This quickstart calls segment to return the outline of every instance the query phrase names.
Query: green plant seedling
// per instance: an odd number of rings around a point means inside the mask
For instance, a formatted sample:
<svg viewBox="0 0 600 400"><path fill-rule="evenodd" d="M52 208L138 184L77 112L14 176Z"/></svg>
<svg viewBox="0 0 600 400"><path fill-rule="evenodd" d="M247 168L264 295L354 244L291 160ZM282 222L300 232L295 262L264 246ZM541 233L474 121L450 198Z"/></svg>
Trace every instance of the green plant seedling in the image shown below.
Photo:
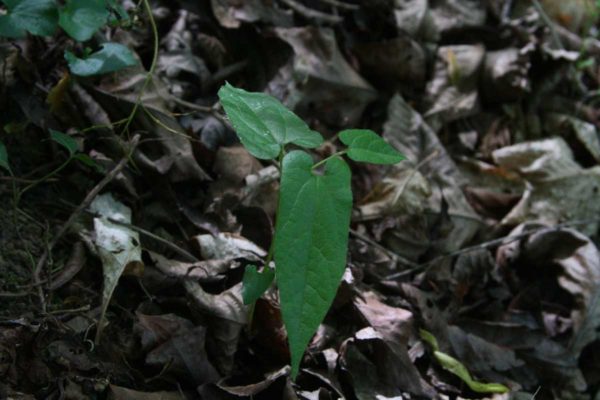
<svg viewBox="0 0 600 400"><path fill-rule="evenodd" d="M270 287L275 275L273 270L266 266L260 273L255 265L248 265L244 272L242 294L244 304L251 304L258 300L266 290Z"/></svg>
<svg viewBox="0 0 600 400"><path fill-rule="evenodd" d="M221 102L242 143L253 156L262 159L279 159L281 171L280 195L277 213L274 240L265 263L268 267L272 254L276 265L274 277L278 285L283 320L287 331L291 357L291 375L295 380L305 348L332 304L345 268L352 200L350 168L341 156L345 154L355 161L383 164L393 164L403 160L402 156L372 130L347 130L340 133L340 139L348 148L316 163L308 152L303 150L285 151L290 144L306 149L315 148L323 142L322 136L309 128L305 122L275 99L267 94L248 92L225 83L218 93ZM252 303L271 285L273 275L267 266L260 275L254 266L248 266L243 281L244 302Z"/></svg>
<svg viewBox="0 0 600 400"><path fill-rule="evenodd" d="M49 129L51 140L55 142L68 151L68 158L58 167L43 177L34 181L21 190L16 197L16 204L18 204L23 194L39 184L54 176L64 169L73 159L77 160L90 167L92 167L98 170L99 167L92 158L85 154L79 152L77 143L75 139L68 135L59 131Z"/></svg>
<svg viewBox="0 0 600 400"><path fill-rule="evenodd" d="M504 385L499 383L483 383L473 379L467 368L459 361L453 357L440 351L437 340L433 334L425 330L421 329L420 334L422 340L430 345L433 351L433 355L442 368L455 375L468 385L468 387L475 392L480 393L507 393L510 389Z"/></svg>
<svg viewBox="0 0 600 400"><path fill-rule="evenodd" d="M67 34L77 41L82 42L90 40L96 32L104 26L115 21L117 16L119 20L127 22L128 15L121 5L115 0L66 0L62 6L55 0L0 0L6 7L7 11L6 15L0 15L0 37L19 38L25 37L27 33L40 36L51 36L56 33L58 27L62 28ZM108 42L103 44L100 50L82 59L77 57L69 51L65 51L65 58L68 62L69 68L74 75L87 76L102 74L119 70L137 64L137 60L126 46L115 43Z"/></svg>
<svg viewBox="0 0 600 400"><path fill-rule="evenodd" d="M5 146L1 141L0 144L0 167L4 169L10 173L11 171L9 162L8 153Z"/></svg>

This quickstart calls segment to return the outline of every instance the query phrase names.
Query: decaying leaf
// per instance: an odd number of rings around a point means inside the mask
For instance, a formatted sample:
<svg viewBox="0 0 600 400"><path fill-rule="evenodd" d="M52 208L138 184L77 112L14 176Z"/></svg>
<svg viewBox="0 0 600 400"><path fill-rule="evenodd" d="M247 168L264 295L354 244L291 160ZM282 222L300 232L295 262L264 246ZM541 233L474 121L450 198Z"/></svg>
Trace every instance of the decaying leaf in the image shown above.
<svg viewBox="0 0 600 400"><path fill-rule="evenodd" d="M271 23L277 26L290 26L292 23L292 14L270 4L269 2L262 0L254 0L239 2L228 0L211 0L212 9L215 16L221 25L227 28L239 28L242 22L253 22L262 21Z"/></svg>
<svg viewBox="0 0 600 400"><path fill-rule="evenodd" d="M163 391L155 392L143 392L115 385L110 385L109 399L112 400L181 400L182 398L180 392L167 392Z"/></svg>
<svg viewBox="0 0 600 400"><path fill-rule="evenodd" d="M588 237L573 229L555 229L538 225L539 230L518 242L506 244L500 247L497 252L497 259L506 266L526 263L533 267L538 267L550 263L560 266L562 270L561 275L557 277L558 284L574 297L576 306L571 312L574 332L570 344L570 351L577 358L584 347L598 338L597 330L600 325L600 309L598 295L600 291L600 254L596 246ZM536 226L531 223L518 226L512 231L510 235L519 235L524 231Z"/></svg>
<svg viewBox="0 0 600 400"><path fill-rule="evenodd" d="M199 235L194 238L200 250L202 257L207 260L225 260L229 261L242 258L252 261L259 261L268 254L265 251L247 239L238 235L227 233L221 233L216 236L210 235Z"/></svg>
<svg viewBox="0 0 600 400"><path fill-rule="evenodd" d="M294 79L290 89L294 93L286 99L285 103L301 115L318 114L322 120L337 126L355 126L365 108L376 97L376 92L345 60L337 46L333 30L328 28L305 27L301 28L277 29L276 31L280 38L291 45L295 54L293 65Z"/></svg>
<svg viewBox="0 0 600 400"><path fill-rule="evenodd" d="M107 307L120 277L126 268L143 268L141 257L141 247L138 233L122 225L118 225L109 221L109 218L127 224L131 224L131 210L122 203L114 199L112 195L108 193L97 197L90 206L90 210L98 216L94 220L94 244L102 262L104 279L102 299L102 311L96 337L97 341L100 336Z"/></svg>
<svg viewBox="0 0 600 400"><path fill-rule="evenodd" d="M228 259L218 259L194 262L185 262L168 259L161 255L153 252L149 252L150 257L154 260L156 268L157 268L166 275L186 279L193 279L205 282L219 280L219 275L237 267L237 263Z"/></svg>
<svg viewBox="0 0 600 400"><path fill-rule="evenodd" d="M479 227L478 218L467 201L461 187L465 181L454 162L450 157L433 130L427 125L421 116L409 106L401 96L395 95L390 102L388 109L388 119L384 127L384 137L414 165L425 162L418 170L428 181L432 194L426 197L428 201L426 208L441 213L442 198L447 202L449 212L454 226L448 236L452 239L439 244L448 251L459 248L464 243L470 239ZM421 183L419 192L426 194ZM411 165L406 161L404 165ZM451 216L456 215L456 219Z"/></svg>
<svg viewBox="0 0 600 400"><path fill-rule="evenodd" d="M242 297L242 282L217 295L207 293L198 283L191 281L185 281L184 285L196 308L201 312L213 317L211 320L211 334L208 342L212 344L210 350L218 368L223 374L230 374L233 367L233 360L243 328L248 322L250 307L244 304Z"/></svg>
<svg viewBox="0 0 600 400"><path fill-rule="evenodd" d="M369 327L356 332L354 336L343 343L340 350L340 365L342 369L348 372L353 390L356 397L361 400L375 400L382 396L386 397L401 396L405 393L412 393L419 396L431 396L434 390L421 380L419 373L410 360L407 353L397 353L383 341L381 335Z"/></svg>
<svg viewBox="0 0 600 400"><path fill-rule="evenodd" d="M582 227L582 232L590 234L596 231L598 227L598 222L592 222L600 212L600 202L594 201L597 197L600 189L600 167L585 169L578 165L574 160L572 151L562 138L553 138L540 141L523 143L496 150L493 154L494 159L501 167L518 172L529 184L521 200L503 220L503 224L514 225L527 221L535 221L550 224L579 220L590 220L592 223Z"/></svg>
<svg viewBox="0 0 600 400"><path fill-rule="evenodd" d="M426 90L428 97L427 101L430 106L424 116L436 132L444 124L473 114L479 109L479 99L477 87L481 68L485 57L485 49L481 46L446 46L438 48L434 77L428 84Z"/></svg>

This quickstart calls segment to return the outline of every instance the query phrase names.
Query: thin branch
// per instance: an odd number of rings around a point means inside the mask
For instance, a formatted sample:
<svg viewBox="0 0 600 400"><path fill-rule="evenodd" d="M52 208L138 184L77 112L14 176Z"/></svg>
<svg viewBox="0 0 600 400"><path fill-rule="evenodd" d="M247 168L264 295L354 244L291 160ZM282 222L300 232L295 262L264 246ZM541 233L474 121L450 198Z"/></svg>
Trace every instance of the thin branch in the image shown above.
<svg viewBox="0 0 600 400"><path fill-rule="evenodd" d="M173 243L142 228L111 218L106 218L112 223L129 228L139 233L157 241L163 244L190 262L196 262L201 261L193 255L182 248Z"/></svg>
<svg viewBox="0 0 600 400"><path fill-rule="evenodd" d="M552 37L556 44L559 48L564 49L563 44L556 30L555 25L545 12L542 5L540 4L538 0L532 0L532 4L540 16L543 21L547 26L550 29Z"/></svg>
<svg viewBox="0 0 600 400"><path fill-rule="evenodd" d="M571 221L555 225L550 227L546 226L526 230L517 235L507 236L495 239L479 244L467 247L456 251L441 255L431 260L419 265L412 269L389 275L384 280L392 280L401 278L419 272L428 268L438 262L446 258L450 258L478 250L482 250L514 242L527 237L535 233L546 230L547 231L556 231L565 228L582 225L588 225L600 221L600 217L595 219Z"/></svg>
<svg viewBox="0 0 600 400"><path fill-rule="evenodd" d="M408 266L412 268L418 268L420 265L412 261L378 243L370 238L356 231L357 230L350 229L350 234L354 236L358 239L387 253L392 259Z"/></svg>
<svg viewBox="0 0 600 400"><path fill-rule="evenodd" d="M435 149L435 150L418 163L413 169L408 177L404 182L401 188L397 192L391 204L396 204L403 194L408 184L414 177L417 174L415 173L425 165L437 157L440 153L439 149Z"/></svg>
<svg viewBox="0 0 600 400"><path fill-rule="evenodd" d="M280 0L285 4L298 13L308 19L312 19L321 22L336 24L342 22L343 18L339 16L332 15L316 10L307 7L299 3L294 0Z"/></svg>
<svg viewBox="0 0 600 400"><path fill-rule="evenodd" d="M358 5L341 2L337 0L317 0L319 1L337 8L352 11L359 10L360 6Z"/></svg>

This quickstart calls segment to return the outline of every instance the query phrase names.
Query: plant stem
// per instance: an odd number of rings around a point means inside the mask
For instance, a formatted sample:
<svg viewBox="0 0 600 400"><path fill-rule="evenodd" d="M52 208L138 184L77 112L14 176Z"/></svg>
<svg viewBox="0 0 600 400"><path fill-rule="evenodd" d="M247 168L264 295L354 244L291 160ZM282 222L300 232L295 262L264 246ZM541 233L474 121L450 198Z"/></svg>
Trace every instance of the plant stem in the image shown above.
<svg viewBox="0 0 600 400"><path fill-rule="evenodd" d="M324 164L331 159L346 154L348 150L347 149L335 153L328 157L314 164L311 169L314 170Z"/></svg>
<svg viewBox="0 0 600 400"><path fill-rule="evenodd" d="M156 67L158 59L159 41L159 37L156 23L153 16L151 7L148 0L143 0L144 7L147 13L152 30L153 36L153 56L151 64L141 89L140 89L133 108L130 114L127 118L125 125L121 132L121 136L126 132L127 132L141 104L142 97L149 84L152 80Z"/></svg>
<svg viewBox="0 0 600 400"><path fill-rule="evenodd" d="M38 185L40 183L50 178L58 173L62 170L69 164L73 157L71 156L62 164L56 169L52 171L45 176L33 182L20 191L16 196L15 205L18 205L23 194L27 191Z"/></svg>

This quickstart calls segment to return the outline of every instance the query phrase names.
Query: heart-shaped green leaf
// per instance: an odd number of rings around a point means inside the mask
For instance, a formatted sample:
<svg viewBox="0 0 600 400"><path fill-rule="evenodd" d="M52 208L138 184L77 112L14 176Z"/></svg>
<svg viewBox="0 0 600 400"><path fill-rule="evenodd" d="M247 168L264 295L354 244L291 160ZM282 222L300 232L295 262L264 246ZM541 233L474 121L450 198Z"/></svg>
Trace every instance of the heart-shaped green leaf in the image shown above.
<svg viewBox="0 0 600 400"><path fill-rule="evenodd" d="M70 70L74 75L85 76L89 76L113 72L128 67L132 66L137 64L137 60L126 46L116 43L108 43L102 44L102 49L83 59L77 57L72 53L68 51L65 52L65 58L68 62Z"/></svg>
<svg viewBox="0 0 600 400"><path fill-rule="evenodd" d="M273 159L278 157L284 145L291 143L306 148L313 148L318 146L322 143L323 139L319 133L311 130L304 121L274 98L264 93L255 93L236 88L227 83L218 92L221 103L234 127L242 143L251 154L260 159Z"/></svg>
<svg viewBox="0 0 600 400"><path fill-rule="evenodd" d="M9 162L8 155L5 145L1 142L0 143L0 167L1 167L10 172L10 166Z"/></svg>
<svg viewBox="0 0 600 400"><path fill-rule="evenodd" d="M50 36L54 34L57 28L58 14L56 3L54 0L2 0L8 10L7 15L0 15L0 36L16 38L24 37L27 31L35 35Z"/></svg>
<svg viewBox="0 0 600 400"><path fill-rule="evenodd" d="M69 153L71 157L77 152L78 148L76 140L69 136L64 133L51 129L50 130L51 139L65 148Z"/></svg>
<svg viewBox="0 0 600 400"><path fill-rule="evenodd" d="M291 356L292 376L296 376L305 347L323 319L335 296L346 265L346 256L352 201L352 195L350 183L351 175L348 165L339 157L332 158L326 164L324 173L320 175L312 170L313 163L310 155L302 151L293 151L286 155L283 160L279 208L277 220L274 252L276 264L276 277L280 293L282 314L288 335Z"/></svg>
<svg viewBox="0 0 600 400"><path fill-rule="evenodd" d="M245 270L243 278L243 282L242 295L244 304L248 305L253 303L260 298L265 291L269 288L275 276L274 272L271 268L265 267L262 272L258 272L256 265L248 265Z"/></svg>
<svg viewBox="0 0 600 400"><path fill-rule="evenodd" d="M342 142L349 147L347 154L349 158L355 161L372 163L377 164L394 164L401 161L405 158L373 131L364 129L351 129L340 132L339 137Z"/></svg>
<svg viewBox="0 0 600 400"><path fill-rule="evenodd" d="M73 38L79 41L85 41L90 39L96 31L106 24L109 15L109 11L105 0L69 0L64 7L60 10L59 21L59 25Z"/></svg>

